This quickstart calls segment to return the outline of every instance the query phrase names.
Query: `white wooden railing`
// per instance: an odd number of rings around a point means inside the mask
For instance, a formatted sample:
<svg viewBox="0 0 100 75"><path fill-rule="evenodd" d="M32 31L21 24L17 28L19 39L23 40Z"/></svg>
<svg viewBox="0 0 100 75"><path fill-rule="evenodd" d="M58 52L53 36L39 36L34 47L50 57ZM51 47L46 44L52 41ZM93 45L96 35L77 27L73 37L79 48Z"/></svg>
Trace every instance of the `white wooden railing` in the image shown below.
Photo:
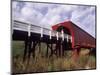
<svg viewBox="0 0 100 75"><path fill-rule="evenodd" d="M62 38L62 40L67 39L67 42L69 38L70 39L72 43L72 36L64 33L63 30L60 32L55 31L51 29L44 28L39 26L27 23L15 20L13 20L12 25L12 29L14 30L27 31L28 32L28 36L32 35L30 34L31 32L41 34L41 37L43 37L43 35L47 35L51 37L49 38L52 39L52 37L56 37L58 41L59 38Z"/></svg>

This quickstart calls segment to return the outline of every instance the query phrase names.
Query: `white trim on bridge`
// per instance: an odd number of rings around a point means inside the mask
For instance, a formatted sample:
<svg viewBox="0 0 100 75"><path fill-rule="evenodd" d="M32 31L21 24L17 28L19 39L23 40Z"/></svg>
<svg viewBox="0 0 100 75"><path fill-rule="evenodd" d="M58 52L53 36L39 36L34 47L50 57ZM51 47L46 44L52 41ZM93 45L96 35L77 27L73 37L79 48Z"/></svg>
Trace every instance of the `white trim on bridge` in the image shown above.
<svg viewBox="0 0 100 75"><path fill-rule="evenodd" d="M35 25L24 22L19 21L15 20L13 20L12 25L13 23L12 27L13 25L12 29L15 30L25 31L28 32L28 36L31 36L31 32L37 33L42 35L39 37L43 37L43 35L47 35L51 37L49 38L52 39L52 37L56 37L58 41L59 38L62 38L62 40L67 39L67 42L69 38L70 39L72 43L72 36L67 34L65 34L63 30L61 32L53 31L55 30L45 28Z"/></svg>

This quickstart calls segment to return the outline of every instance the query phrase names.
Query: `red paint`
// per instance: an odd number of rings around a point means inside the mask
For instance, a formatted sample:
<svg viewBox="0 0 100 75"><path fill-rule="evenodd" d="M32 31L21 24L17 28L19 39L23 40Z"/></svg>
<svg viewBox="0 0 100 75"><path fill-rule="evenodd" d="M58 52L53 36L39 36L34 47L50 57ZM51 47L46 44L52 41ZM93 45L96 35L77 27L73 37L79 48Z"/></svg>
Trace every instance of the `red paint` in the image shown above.
<svg viewBox="0 0 100 75"><path fill-rule="evenodd" d="M65 21L67 22L63 22L52 26L53 31L54 30L56 30L61 26L62 26L69 30L71 34L72 38L72 48L73 48L78 45L81 47L91 48L91 47L95 48L95 43L96 45L95 41L96 39L82 29L80 28L70 21Z"/></svg>

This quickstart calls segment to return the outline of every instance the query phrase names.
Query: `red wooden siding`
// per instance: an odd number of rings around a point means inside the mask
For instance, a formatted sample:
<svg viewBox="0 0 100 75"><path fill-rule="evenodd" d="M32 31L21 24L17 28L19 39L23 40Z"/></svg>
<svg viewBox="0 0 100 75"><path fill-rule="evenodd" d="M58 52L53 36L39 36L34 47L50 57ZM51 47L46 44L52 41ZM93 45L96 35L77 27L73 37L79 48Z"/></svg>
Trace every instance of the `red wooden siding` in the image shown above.
<svg viewBox="0 0 100 75"><path fill-rule="evenodd" d="M63 22L52 26L53 31L54 30L56 30L61 26L62 26L69 30L71 34L72 38L72 48L73 48L78 45L78 46L83 47L95 48L96 40L96 39L82 29L80 28L76 25L70 21L66 21L68 22Z"/></svg>

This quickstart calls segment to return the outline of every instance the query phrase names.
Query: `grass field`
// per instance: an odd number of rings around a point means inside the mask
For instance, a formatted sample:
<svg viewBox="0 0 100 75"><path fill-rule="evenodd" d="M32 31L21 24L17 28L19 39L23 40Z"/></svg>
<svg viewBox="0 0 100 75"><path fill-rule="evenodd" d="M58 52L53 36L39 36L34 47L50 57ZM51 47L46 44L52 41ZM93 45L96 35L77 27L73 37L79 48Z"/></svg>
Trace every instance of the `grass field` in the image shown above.
<svg viewBox="0 0 100 75"><path fill-rule="evenodd" d="M45 57L46 50L46 46L43 42L42 44L42 48L41 48L42 50L40 54L38 52L38 47L36 47L36 55L34 59L31 57L29 62L27 65L27 62L23 62L22 59L24 48L24 42L22 41L13 41L12 44L12 54L13 58L12 69L13 73L20 73L35 72L41 72L56 71L62 71L71 70L86 69L95 69L96 67L96 58L94 56L90 55L88 55L89 50L82 49L80 53L78 61L73 61L71 57L72 53L72 51L67 51L65 52L65 56L63 57L56 57L54 54L53 56L49 58Z"/></svg>

